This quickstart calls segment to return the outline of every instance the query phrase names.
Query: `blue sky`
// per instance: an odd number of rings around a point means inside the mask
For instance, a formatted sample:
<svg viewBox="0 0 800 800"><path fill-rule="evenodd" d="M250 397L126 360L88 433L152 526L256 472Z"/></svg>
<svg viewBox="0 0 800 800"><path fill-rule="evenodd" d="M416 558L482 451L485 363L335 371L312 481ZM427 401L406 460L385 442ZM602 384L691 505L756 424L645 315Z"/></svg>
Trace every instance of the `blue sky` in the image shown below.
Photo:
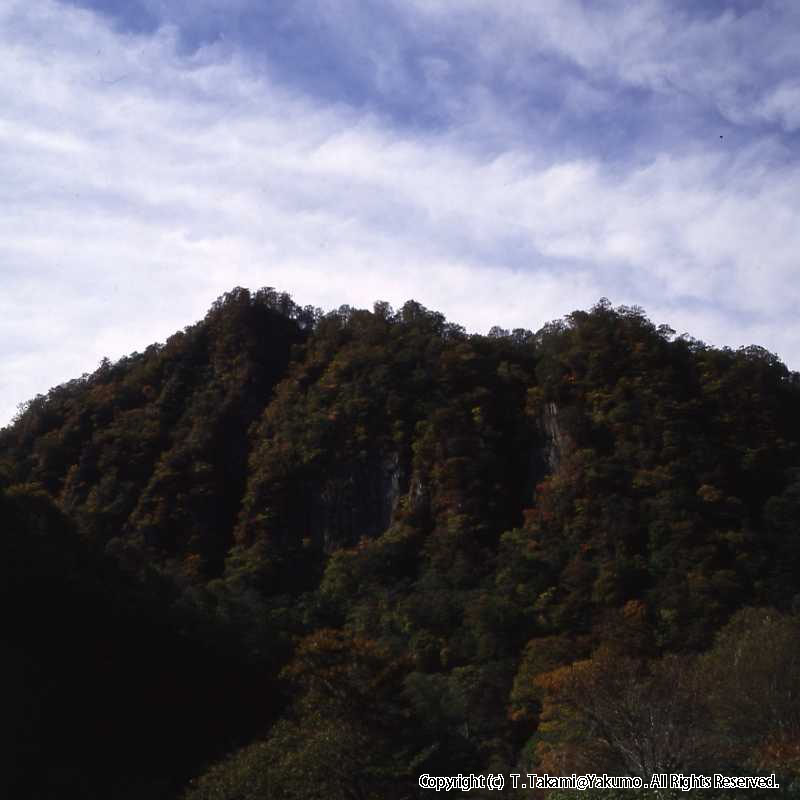
<svg viewBox="0 0 800 800"><path fill-rule="evenodd" d="M629 0L308 0L264 2L249 0L4 0L0 12L0 422L10 419L18 403L129 351L137 350L200 318L215 297L236 285L287 289L299 303L331 307L417 299L475 332L494 326L534 328L606 296L615 304L641 304L653 320L717 345L762 344L799 369L800 259L800 4L791 0Z"/></svg>

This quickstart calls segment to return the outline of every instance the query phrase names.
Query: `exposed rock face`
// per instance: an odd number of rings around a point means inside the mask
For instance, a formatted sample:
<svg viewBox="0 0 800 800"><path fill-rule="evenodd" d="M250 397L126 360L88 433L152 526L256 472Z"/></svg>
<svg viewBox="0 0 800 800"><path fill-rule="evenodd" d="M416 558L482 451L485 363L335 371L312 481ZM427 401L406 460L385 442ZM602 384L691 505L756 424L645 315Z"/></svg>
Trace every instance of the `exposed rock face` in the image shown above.
<svg viewBox="0 0 800 800"><path fill-rule="evenodd" d="M559 411L555 402L548 402L543 409L541 417L541 424L545 439L542 452L547 472L553 472L557 470L569 444L569 438L560 423L559 416Z"/></svg>
<svg viewBox="0 0 800 800"><path fill-rule="evenodd" d="M408 490L406 472L397 453L391 453L383 456L377 455L362 463L349 465L336 473L329 475L320 492L311 498L308 513L310 530L314 531L322 549L329 553L343 546L349 546L364 538L375 538L388 529L401 498Z"/></svg>
<svg viewBox="0 0 800 800"><path fill-rule="evenodd" d="M558 407L555 402L548 402L543 408L539 417L538 424L539 433L538 442L531 448L528 470L528 486L534 487L546 477L558 470L563 459L571 444L571 440L561 421Z"/></svg>

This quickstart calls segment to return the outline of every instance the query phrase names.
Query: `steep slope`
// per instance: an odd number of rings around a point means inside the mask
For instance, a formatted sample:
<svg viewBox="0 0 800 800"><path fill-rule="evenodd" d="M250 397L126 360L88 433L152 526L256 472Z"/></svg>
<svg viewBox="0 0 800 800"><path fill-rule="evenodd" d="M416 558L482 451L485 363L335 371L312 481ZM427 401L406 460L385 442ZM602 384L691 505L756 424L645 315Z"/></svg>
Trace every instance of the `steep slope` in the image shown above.
<svg viewBox="0 0 800 800"><path fill-rule="evenodd" d="M302 342L313 321L313 309L299 310L288 297L265 289L252 296L247 290L238 289L218 300L203 321L171 337L165 345L153 345L112 365L105 360L97 371L32 400L16 423L0 435L0 444L14 482L35 482L43 486L78 524L85 537L138 568L147 560L168 561L171 574L212 575L220 572L246 478L247 430L271 398L272 389L288 367L292 347Z"/></svg>

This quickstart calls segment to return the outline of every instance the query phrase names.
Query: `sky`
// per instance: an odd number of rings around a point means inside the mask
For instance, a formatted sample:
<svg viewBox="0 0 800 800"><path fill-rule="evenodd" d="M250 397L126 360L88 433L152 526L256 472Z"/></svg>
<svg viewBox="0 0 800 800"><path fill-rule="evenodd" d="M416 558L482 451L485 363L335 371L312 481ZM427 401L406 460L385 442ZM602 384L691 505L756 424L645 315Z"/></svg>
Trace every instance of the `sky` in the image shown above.
<svg viewBox="0 0 800 800"><path fill-rule="evenodd" d="M652 320L717 346L762 345L800 370L800 47L800 3L791 0L142 0L1 0L0 28L0 426L11 419L20 403L56 385L166 337L203 317L214 299L236 286L287 290L300 305L370 307L378 299L397 305L413 298L476 333L494 326L536 328L606 297L614 304L640 305Z"/></svg>

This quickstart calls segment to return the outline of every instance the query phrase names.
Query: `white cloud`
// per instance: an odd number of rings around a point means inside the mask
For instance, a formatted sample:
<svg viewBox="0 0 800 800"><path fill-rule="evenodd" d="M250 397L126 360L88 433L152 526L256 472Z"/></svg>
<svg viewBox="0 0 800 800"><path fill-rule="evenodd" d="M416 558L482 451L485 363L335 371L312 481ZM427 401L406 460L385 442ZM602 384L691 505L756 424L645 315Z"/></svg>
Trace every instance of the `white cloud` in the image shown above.
<svg viewBox="0 0 800 800"><path fill-rule="evenodd" d="M589 101L600 107L623 88L638 88L665 95L686 96L735 124L757 125L766 120L780 124L790 131L798 129L797 100L800 53L796 43L800 27L800 4L789 0L764 0L737 14L732 7L718 13L704 13L704 3L689 4L684 10L669 0L610 0L600 3L577 0L508 0L491 4L480 0L462 0L456 5L446 0L410 0L417 12L426 16L430 24L445 26L461 39L473 42L470 57L482 65L483 74L500 71L531 87L537 80L537 57L554 56L580 68L581 78L563 78L574 93L580 86ZM605 84L606 100L598 88L597 84ZM794 76L791 81L781 82L786 74Z"/></svg>
<svg viewBox="0 0 800 800"><path fill-rule="evenodd" d="M765 120L778 122L786 131L793 132L800 129L800 81L783 81L759 103L756 113L761 115Z"/></svg>
<svg viewBox="0 0 800 800"><path fill-rule="evenodd" d="M475 331L495 325L533 327L607 295L616 303L641 304L656 318L718 344L763 343L797 366L800 350L793 319L800 295L795 282L800 235L794 219L800 196L798 167L779 162L777 145L768 140L737 149L691 147L624 168L607 166L599 157L561 160L541 149L532 130L528 148L514 138L496 158L478 156L459 130L413 136L390 128L377 117L340 106L324 106L278 85L231 50L214 45L187 56L179 55L176 30L166 27L153 36L115 34L101 18L48 0L10 1L0 15L0 146L0 315L1 421L9 418L18 402L94 367L104 354L113 358L161 339L201 316L215 297L238 284L288 289L301 304L369 306L377 298L399 304L412 296ZM572 20L557 2L549 38L565 52L599 63L634 34L604 32L592 46L596 19ZM791 124L791 104L779 97L759 111ZM630 24L638 31L661 7L651 2ZM431 80L446 78L447 62L429 61ZM658 81L644 68L624 67L639 80ZM602 96L586 95L584 100L602 109Z"/></svg>

